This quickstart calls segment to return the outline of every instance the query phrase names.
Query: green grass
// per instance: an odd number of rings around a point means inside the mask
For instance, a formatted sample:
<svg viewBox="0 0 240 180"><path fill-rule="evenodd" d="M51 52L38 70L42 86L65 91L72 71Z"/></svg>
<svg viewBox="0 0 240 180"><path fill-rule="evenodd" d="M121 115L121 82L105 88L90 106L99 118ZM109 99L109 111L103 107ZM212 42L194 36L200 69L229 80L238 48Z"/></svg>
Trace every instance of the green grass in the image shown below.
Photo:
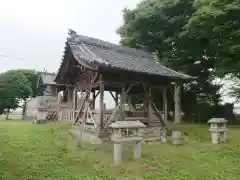
<svg viewBox="0 0 240 180"><path fill-rule="evenodd" d="M51 124L40 125L32 124L22 121L0 121L0 180L7 180L77 180L81 179L84 180L117 179L121 180L130 179L142 180L140 179L177 180L234 180L239 179L240 173L240 131L237 126L229 128L229 143L218 145L212 145L210 140L207 126L188 125L184 125L183 129L189 133L189 140L181 146L177 147L167 143L165 144L158 143L150 144L143 144L143 159L139 162L135 162L133 158L131 145L124 146L123 159L123 164L117 167L112 164L112 144L108 143L101 145L91 145L84 143L82 148L76 148L76 138L70 135L68 130L72 127L68 125L62 124L55 125Z"/></svg>

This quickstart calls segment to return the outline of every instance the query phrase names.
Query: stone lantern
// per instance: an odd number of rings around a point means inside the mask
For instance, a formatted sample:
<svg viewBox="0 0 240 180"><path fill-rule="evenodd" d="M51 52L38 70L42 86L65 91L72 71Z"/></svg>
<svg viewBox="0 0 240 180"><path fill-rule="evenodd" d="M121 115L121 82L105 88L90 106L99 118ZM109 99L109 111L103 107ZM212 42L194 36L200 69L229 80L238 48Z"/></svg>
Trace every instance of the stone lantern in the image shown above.
<svg viewBox="0 0 240 180"><path fill-rule="evenodd" d="M210 123L210 127L209 131L211 132L212 142L213 144L217 144L220 142L218 141L226 142L227 140L227 123L228 121L223 118L213 118L208 121L209 125Z"/></svg>
<svg viewBox="0 0 240 180"><path fill-rule="evenodd" d="M140 159L141 157L141 142L143 138L140 133L140 128L144 128L145 126L144 124L139 121L117 121L113 123L109 126L113 129L113 134L111 138L111 139L114 143L114 154L113 156L115 164L119 164L121 163L122 149L122 143L133 143L134 145L134 158L136 159Z"/></svg>

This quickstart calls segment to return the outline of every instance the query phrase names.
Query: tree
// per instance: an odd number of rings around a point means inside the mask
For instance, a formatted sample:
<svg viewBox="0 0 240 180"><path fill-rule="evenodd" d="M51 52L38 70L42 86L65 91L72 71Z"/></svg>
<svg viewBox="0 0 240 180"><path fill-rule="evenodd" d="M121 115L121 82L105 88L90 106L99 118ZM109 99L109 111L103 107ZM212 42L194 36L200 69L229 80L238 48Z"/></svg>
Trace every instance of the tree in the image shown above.
<svg viewBox="0 0 240 180"><path fill-rule="evenodd" d="M201 42L206 50L206 56L211 57L214 62L214 66L213 70L216 71L217 75L221 77L225 77L230 75L234 78L240 78L240 65L239 61L240 55L240 22L239 18L240 14L240 1L236 0L231 1L223 0L197 0L194 5L196 9L196 11L190 19L188 23L185 27L184 35L188 36L195 41ZM239 88L235 88L232 94L235 95L240 96Z"/></svg>
<svg viewBox="0 0 240 180"><path fill-rule="evenodd" d="M21 71L28 80L28 81L30 84L30 86L32 90L32 94L29 94L33 97L36 97L38 94L39 96L40 90L37 86L39 81L40 72L35 71L35 70L22 69L18 70Z"/></svg>
<svg viewBox="0 0 240 180"><path fill-rule="evenodd" d="M219 106L220 98L219 89L221 88L221 84L214 85L212 82L216 78L218 74L216 70L217 65L222 65L218 57L216 59L216 52L210 49L215 46L206 46L205 39L211 39L211 35L204 38L193 38L192 33L190 30L190 23L195 16L199 8L196 4L194 0L187 0L183 1L179 0L143 0L134 10L124 9L123 14L124 23L117 31L121 38L121 44L136 48L140 48L153 53L157 55L162 63L178 71L182 71L197 78L193 81L185 85L182 98L182 105L184 113L189 117L194 115L197 120L204 121L208 118L203 111L198 109L207 110Z"/></svg>
<svg viewBox="0 0 240 180"><path fill-rule="evenodd" d="M21 70L11 70L4 73L0 74L0 114L5 113L6 113L6 119L8 119L8 116L11 109L15 109L19 107L20 100L25 100L25 99L30 96L28 95L35 96L38 94L37 83L38 77L38 73L32 70L23 70L19 69Z"/></svg>

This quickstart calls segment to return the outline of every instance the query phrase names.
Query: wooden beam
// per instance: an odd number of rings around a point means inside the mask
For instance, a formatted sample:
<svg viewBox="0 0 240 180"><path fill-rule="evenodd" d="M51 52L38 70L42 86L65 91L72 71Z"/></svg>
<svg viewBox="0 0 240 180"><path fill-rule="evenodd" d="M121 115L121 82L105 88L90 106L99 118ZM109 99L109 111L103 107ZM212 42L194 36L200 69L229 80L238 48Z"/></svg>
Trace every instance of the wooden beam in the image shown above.
<svg viewBox="0 0 240 180"><path fill-rule="evenodd" d="M152 92L150 86L148 89L149 92L147 97L148 105L147 109L148 115L148 119L149 123L151 123L152 111L152 105L150 104L152 104L150 99L152 96Z"/></svg>
<svg viewBox="0 0 240 180"><path fill-rule="evenodd" d="M96 99L100 93L100 92L99 90L95 96Z"/></svg>
<svg viewBox="0 0 240 180"><path fill-rule="evenodd" d="M128 94L131 90L133 85L131 83L128 88L126 90L125 94Z"/></svg>
<svg viewBox="0 0 240 180"><path fill-rule="evenodd" d="M116 99L115 103L115 107L119 106L118 105L118 94L119 93L115 92L115 99Z"/></svg>
<svg viewBox="0 0 240 180"><path fill-rule="evenodd" d="M124 120L124 105L126 98L126 92L124 87L121 88L120 101L120 108L121 116L121 120Z"/></svg>
<svg viewBox="0 0 240 180"><path fill-rule="evenodd" d="M74 85L73 94L73 110L74 114L73 112L73 117L75 120L75 114L77 103L77 93L76 88Z"/></svg>
<svg viewBox="0 0 240 180"><path fill-rule="evenodd" d="M157 107L152 98L147 91L146 86L143 82L142 84L143 88L147 96L148 96L153 109L155 112L160 121L165 128L167 127L167 125L165 119L166 118L162 119L162 117Z"/></svg>
<svg viewBox="0 0 240 180"><path fill-rule="evenodd" d="M93 101L92 104L93 102L92 106L95 111L95 106L96 96L95 91L94 89L92 93L93 97Z"/></svg>
<svg viewBox="0 0 240 180"><path fill-rule="evenodd" d="M104 124L103 120L104 122L104 101L103 103L104 99L104 84L102 80L102 75L100 75L100 91L99 89L100 93L100 102L99 100L100 106L100 127L103 127L103 122Z"/></svg>
<svg viewBox="0 0 240 180"><path fill-rule="evenodd" d="M97 73L91 80L91 82L89 86L89 89L85 89L85 96L81 105L80 106L79 110L76 116L74 121L74 125L76 124L80 115L83 110L85 103L88 99L90 95L92 87L90 86L95 82L97 82L95 81L99 78L99 74Z"/></svg>
<svg viewBox="0 0 240 180"><path fill-rule="evenodd" d="M109 92L114 100L117 105L117 100L115 96L113 95L112 91L109 91Z"/></svg>
<svg viewBox="0 0 240 180"><path fill-rule="evenodd" d="M164 121L167 122L168 116L168 109L167 94L167 88L165 88L167 87L163 88L163 102L164 116Z"/></svg>
<svg viewBox="0 0 240 180"><path fill-rule="evenodd" d="M74 68L82 69L82 66L78 65L68 65L69 67Z"/></svg>

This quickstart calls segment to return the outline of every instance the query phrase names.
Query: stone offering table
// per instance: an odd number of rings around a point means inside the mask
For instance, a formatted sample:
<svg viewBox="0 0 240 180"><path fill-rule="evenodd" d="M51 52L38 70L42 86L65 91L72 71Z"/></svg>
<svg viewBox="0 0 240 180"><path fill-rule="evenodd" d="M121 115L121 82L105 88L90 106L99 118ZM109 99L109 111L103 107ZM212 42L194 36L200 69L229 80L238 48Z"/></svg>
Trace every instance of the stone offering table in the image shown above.
<svg viewBox="0 0 240 180"><path fill-rule="evenodd" d="M213 118L208 121L209 125L210 123L210 127L209 131L211 132L212 142L213 144L217 144L220 142L218 141L226 142L227 140L227 131L228 131L227 127L227 123L228 121L223 118Z"/></svg>
<svg viewBox="0 0 240 180"><path fill-rule="evenodd" d="M134 144L134 158L136 159L140 159L141 157L141 142L143 138L140 133L140 128L144 128L145 126L144 124L139 121L117 121L113 123L109 126L113 129L113 134L111 138L111 139L114 143L114 154L113 156L115 164L119 164L121 163L122 155L122 143L129 143L129 142Z"/></svg>

